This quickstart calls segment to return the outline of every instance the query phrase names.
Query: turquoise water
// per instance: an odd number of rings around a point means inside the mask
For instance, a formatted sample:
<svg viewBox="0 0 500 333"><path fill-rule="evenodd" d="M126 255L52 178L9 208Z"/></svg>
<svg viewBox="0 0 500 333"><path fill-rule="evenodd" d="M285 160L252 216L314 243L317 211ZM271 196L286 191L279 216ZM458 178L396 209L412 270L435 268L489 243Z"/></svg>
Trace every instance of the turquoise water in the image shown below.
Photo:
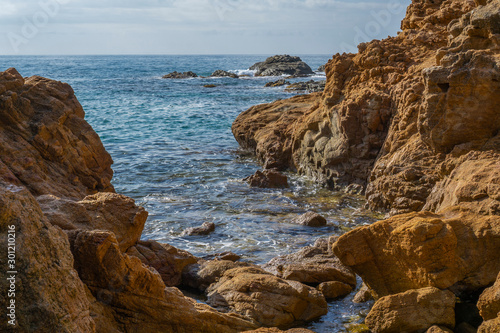
<svg viewBox="0 0 500 333"><path fill-rule="evenodd" d="M232 251L242 256L242 260L263 264L277 255L294 252L321 236L338 235L358 225L373 222L374 218L371 213L363 209L364 199L332 192L317 186L307 179L290 174L291 188L283 190L253 189L240 180L260 168L252 156L240 150L231 133L231 125L238 114L253 105L290 97L291 93L284 93L284 87L264 88L264 84L278 78L198 78L182 80L165 80L160 77L173 71L193 71L199 75L207 76L217 69L231 70L240 74L253 74L246 69L256 62L264 60L267 55L253 56L94 56L0 57L0 71L13 66L24 76L39 75L69 83L73 88L86 113L86 118L99 135L115 162L113 183L118 192L132 197L150 213L143 235L143 239L153 239L171 244L200 256L225 251ZM364 307L352 307L348 301L332 303L330 313L321 322L311 326L316 332L335 332L343 329L343 323ZM308 210L316 210L328 219L327 227L313 229L290 224L290 219ZM216 231L209 236L181 237L182 231L189 227L198 226L207 221L216 223ZM327 62L329 55L300 56L314 69ZM216 84L216 88L204 88L204 84ZM325 79L319 72L313 79Z"/></svg>

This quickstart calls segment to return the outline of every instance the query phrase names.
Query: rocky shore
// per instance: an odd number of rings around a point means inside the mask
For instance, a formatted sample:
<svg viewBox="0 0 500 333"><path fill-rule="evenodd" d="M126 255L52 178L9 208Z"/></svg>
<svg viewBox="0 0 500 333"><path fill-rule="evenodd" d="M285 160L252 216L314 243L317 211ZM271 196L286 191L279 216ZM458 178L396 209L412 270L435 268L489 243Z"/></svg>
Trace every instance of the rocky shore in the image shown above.
<svg viewBox="0 0 500 333"><path fill-rule="evenodd" d="M360 44L358 54L337 54L326 65L327 82L323 92L255 106L242 113L233 124L233 134L242 147L253 150L264 168L288 169L308 176L334 189L365 194L369 207L387 213L387 219L349 232L338 239L331 247L336 256L362 278L376 302L365 322L372 332L437 332L456 331L500 332L498 295L492 296L500 283L500 116L500 0L420 1L415 0L409 7L398 36ZM465 307L472 309L467 316L460 309Z"/></svg>
<svg viewBox="0 0 500 333"><path fill-rule="evenodd" d="M84 119L84 112L70 85L37 76L24 78L13 68L0 73L0 246L14 254L0 257L0 266L14 269L0 284L1 289L16 292L0 299L0 307L10 310L16 332L169 332L309 332L304 329L291 329L322 317L327 311L327 300L345 296L355 290L357 274L366 284L355 300L375 299L374 305L359 332L472 332L491 333L500 331L500 71L500 0L412 1L398 36L359 45L359 54L336 54L326 65L327 82L323 91L257 106L239 115L232 128L236 139L245 148L252 149L265 168L254 176L259 184L277 176L277 170L291 169L336 189L365 194L369 207L387 212L386 220L352 230L340 237L325 237L296 253L275 258L262 267L238 261L238 256L226 252L201 259L167 244L140 239L148 213L130 198L116 193L111 183L113 162L94 130ZM322 225L320 217L309 214L294 222L313 228ZM183 288L205 295L205 304L184 295ZM195 234L212 231L209 224L185 232ZM4 320L0 322L0 331L11 332L14 326ZM171 77L192 77L193 73L185 72ZM216 76L228 75L220 70Z"/></svg>

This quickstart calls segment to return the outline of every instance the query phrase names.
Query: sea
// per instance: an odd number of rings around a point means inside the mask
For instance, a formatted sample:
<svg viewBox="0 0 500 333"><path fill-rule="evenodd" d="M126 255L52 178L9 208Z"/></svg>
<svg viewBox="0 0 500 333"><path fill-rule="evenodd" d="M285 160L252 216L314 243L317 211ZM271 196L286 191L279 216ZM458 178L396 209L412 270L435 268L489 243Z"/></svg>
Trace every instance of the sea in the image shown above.
<svg viewBox="0 0 500 333"><path fill-rule="evenodd" d="M254 71L247 69L254 63L265 60L269 55L124 55L100 56L0 56L0 71L14 66L24 77L38 75L71 84L86 113L86 119L98 134L114 161L114 176L112 182L117 192L131 197L150 213L142 237L168 243L198 256L231 251L241 256L243 261L262 264L277 256L295 252L305 246L312 245L318 238L342 234L358 226L372 223L380 217L365 209L363 198L329 190L302 176L288 172L290 187L285 189L266 189L252 188L242 179L262 168L251 153L240 148L231 133L231 124L239 114L254 105L292 97L298 93L285 92L284 87L266 88L264 84L282 77L254 77ZM354 293L344 299L330 302L328 315L305 327L319 333L357 331L371 304L356 305L351 302ZM312 228L289 223L292 219L310 210L320 213L329 221L326 227ZM181 236L185 229L202 225L205 221L216 224L215 232L206 236ZM314 70L328 61L332 55L298 55ZM199 78L181 79L163 79L162 76L174 71L192 71L198 74ZM219 68L244 76L238 79L206 77ZM293 79L289 81L325 80L325 73L317 72L311 77ZM203 87L210 84L216 86L211 88Z"/></svg>

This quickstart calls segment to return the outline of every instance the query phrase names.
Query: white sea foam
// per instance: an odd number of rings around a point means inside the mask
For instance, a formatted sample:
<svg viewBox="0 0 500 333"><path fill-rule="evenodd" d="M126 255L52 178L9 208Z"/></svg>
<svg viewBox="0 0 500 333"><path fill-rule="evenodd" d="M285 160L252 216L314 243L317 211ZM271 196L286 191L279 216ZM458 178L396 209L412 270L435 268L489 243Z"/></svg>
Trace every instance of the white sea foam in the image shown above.
<svg viewBox="0 0 500 333"><path fill-rule="evenodd" d="M256 70L244 69L238 69L236 70L230 70L230 72L234 73L240 76L243 75L247 75L253 77L255 76Z"/></svg>

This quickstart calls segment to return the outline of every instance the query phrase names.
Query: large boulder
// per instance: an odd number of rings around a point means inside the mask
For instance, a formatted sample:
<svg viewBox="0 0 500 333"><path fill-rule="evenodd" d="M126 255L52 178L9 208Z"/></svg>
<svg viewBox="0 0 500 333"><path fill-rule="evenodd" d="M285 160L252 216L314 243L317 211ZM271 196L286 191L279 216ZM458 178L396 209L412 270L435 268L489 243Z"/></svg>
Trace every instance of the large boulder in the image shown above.
<svg viewBox="0 0 500 333"><path fill-rule="evenodd" d="M62 199L52 195L45 195L37 198L44 213L52 224L66 230L84 229L85 230L106 230L111 231L115 234L120 245L120 249L125 252L132 246L136 244L142 233L148 214L143 208L135 205L135 201L128 197L119 194L102 192L86 197L79 201L67 199Z"/></svg>
<svg viewBox="0 0 500 333"><path fill-rule="evenodd" d="M287 328L293 326L300 325L318 318L327 313L327 304L323 295L315 289L302 284L296 281L284 280L262 270L256 267L243 267L226 271L219 281L208 288L208 296L207 303L221 310L232 311L243 315L252 319L260 325L271 327Z"/></svg>
<svg viewBox="0 0 500 333"><path fill-rule="evenodd" d="M100 192L115 192L110 182L113 173L111 169L112 159L105 149L96 133L84 119L85 114L72 89L68 84L36 76L24 79L15 69L11 68L4 72L0 72L0 155L3 162L15 176L36 196L47 194L80 200L86 196Z"/></svg>
<svg viewBox="0 0 500 333"><path fill-rule="evenodd" d="M358 228L340 237L333 247L334 252L342 262L358 273L377 297L403 292L407 290L432 286L442 289L451 288L458 293L477 290L491 285L495 280L500 268L498 257L500 250L500 216L488 216L476 215L457 207L438 214L424 212L399 215L372 225Z"/></svg>
<svg viewBox="0 0 500 333"><path fill-rule="evenodd" d="M315 74L310 67L298 57L291 56L287 55L276 55L266 59L264 62L259 62L251 66L249 70L256 70L255 76L270 76L293 75L310 75Z"/></svg>
<svg viewBox="0 0 500 333"><path fill-rule="evenodd" d="M480 297L477 305L479 309L481 316L484 320L484 321L479 328L478 332L487 333L500 332L500 274L499 274L495 283L492 287L488 288L482 293Z"/></svg>
<svg viewBox="0 0 500 333"><path fill-rule="evenodd" d="M340 261L334 254L329 251L329 244L326 239L322 239L313 246L308 246L295 253L281 256L271 259L268 263L263 266L265 270L281 278L309 284L319 284L325 282L335 281L344 283L352 287L356 287L356 277L352 270L340 262Z"/></svg>
<svg viewBox="0 0 500 333"><path fill-rule="evenodd" d="M75 267L81 279L89 288L95 298L113 311L117 320L123 327L124 331L145 332L193 331L216 332L234 332L252 329L256 326L240 316L233 314L222 314L207 306L185 297L178 289L166 287L160 275L144 266L138 258L129 256L121 253L116 238L112 233L103 231L86 231L78 230L70 232L71 247L75 260Z"/></svg>
<svg viewBox="0 0 500 333"><path fill-rule="evenodd" d="M415 290L410 290L403 293L382 297L376 302L365 320L367 325L373 333L388 333L417 332L424 331L434 325L439 325L453 329L455 325L455 295L449 291L444 291L431 287Z"/></svg>
<svg viewBox="0 0 500 333"><path fill-rule="evenodd" d="M129 248L126 253L130 256L138 257L144 265L154 268L160 275L166 286L171 287L180 285L182 280L182 273L186 266L193 264L197 262L197 258L188 252L176 248L168 244L162 244L152 240L140 241L135 245Z"/></svg>

